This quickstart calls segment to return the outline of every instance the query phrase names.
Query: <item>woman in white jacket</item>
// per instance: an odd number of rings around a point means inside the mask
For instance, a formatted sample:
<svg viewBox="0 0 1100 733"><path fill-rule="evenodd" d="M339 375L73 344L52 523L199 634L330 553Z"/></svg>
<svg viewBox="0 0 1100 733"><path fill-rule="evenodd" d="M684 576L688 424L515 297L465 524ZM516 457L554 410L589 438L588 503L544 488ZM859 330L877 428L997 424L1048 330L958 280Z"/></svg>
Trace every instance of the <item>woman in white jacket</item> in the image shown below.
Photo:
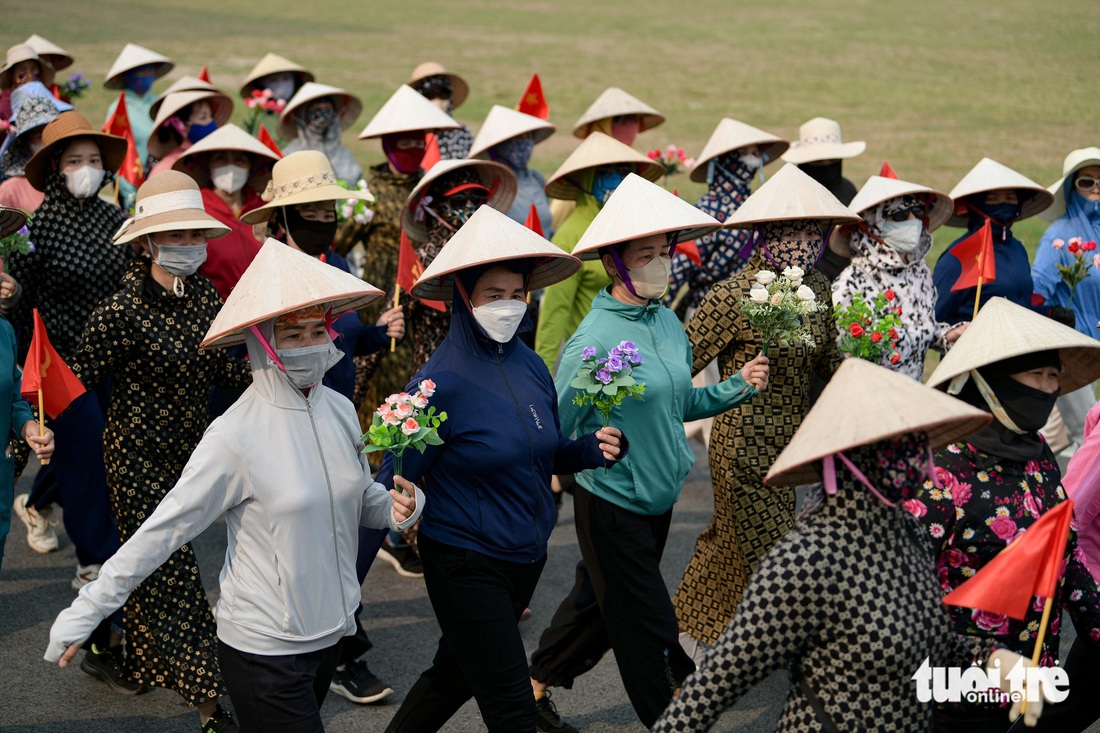
<svg viewBox="0 0 1100 733"><path fill-rule="evenodd" d="M64 667L96 624L123 604L131 590L176 550L225 514L228 542L217 615L219 660L242 731L324 731L319 711L335 667L339 640L355 630L354 613L361 595L355 572L358 525L404 530L419 517L424 497L412 483L394 479L409 495L374 483L359 445L360 429L355 410L346 398L320 384L323 374L340 356L326 330L334 314L362 307L383 295L365 282L269 239L239 282L202 343L207 348L246 342L255 380L233 407L212 423L186 465L182 477L144 524L102 568L98 580L84 587L74 603L55 620L45 658Z"/></svg>

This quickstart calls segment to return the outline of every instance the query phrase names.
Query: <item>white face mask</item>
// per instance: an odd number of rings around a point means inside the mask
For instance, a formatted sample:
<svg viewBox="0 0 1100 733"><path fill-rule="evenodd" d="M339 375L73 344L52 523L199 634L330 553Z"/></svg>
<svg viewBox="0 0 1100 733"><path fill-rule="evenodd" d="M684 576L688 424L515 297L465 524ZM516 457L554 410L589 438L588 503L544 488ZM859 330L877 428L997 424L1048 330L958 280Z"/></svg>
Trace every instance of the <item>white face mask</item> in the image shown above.
<svg viewBox="0 0 1100 733"><path fill-rule="evenodd" d="M292 384L301 389L312 387L320 383L328 370L342 359L343 354L330 340L327 344L291 349L275 349L276 353L283 365L283 370Z"/></svg>
<svg viewBox="0 0 1100 733"><path fill-rule="evenodd" d="M248 168L244 168L234 165L226 165L212 168L211 173L211 181L217 189L230 194L233 194L241 190L247 181L250 171Z"/></svg>
<svg viewBox="0 0 1100 733"><path fill-rule="evenodd" d="M526 302L518 300L500 300L488 303L484 305L472 308L471 312L476 321L486 332L492 340L503 344L511 340L515 334L527 310Z"/></svg>
<svg viewBox="0 0 1100 733"><path fill-rule="evenodd" d="M294 79L281 79L270 82L267 87L274 99L280 99L284 101L288 101L293 97L295 90L295 83Z"/></svg>
<svg viewBox="0 0 1100 733"><path fill-rule="evenodd" d="M155 263L167 272L176 277L185 277L196 272L206 260L207 254L207 244L189 245L162 245L154 243L156 253Z"/></svg>
<svg viewBox="0 0 1100 733"><path fill-rule="evenodd" d="M740 157L741 163L752 171L755 171L763 167L764 162L761 156L753 154L745 154Z"/></svg>
<svg viewBox="0 0 1100 733"><path fill-rule="evenodd" d="M662 297L668 289L671 265L671 259L667 257L656 257L641 268L627 268L635 294L639 297L651 300Z"/></svg>
<svg viewBox="0 0 1100 733"><path fill-rule="evenodd" d="M75 198L82 199L88 198L98 192L101 187L106 172L101 168L94 168L90 166L84 166L73 171L65 172L66 186L69 191Z"/></svg>
<svg viewBox="0 0 1100 733"><path fill-rule="evenodd" d="M909 219L901 222L895 222L891 220L885 220L880 226L883 240L896 251L902 254L909 254L920 248L923 225L919 219Z"/></svg>

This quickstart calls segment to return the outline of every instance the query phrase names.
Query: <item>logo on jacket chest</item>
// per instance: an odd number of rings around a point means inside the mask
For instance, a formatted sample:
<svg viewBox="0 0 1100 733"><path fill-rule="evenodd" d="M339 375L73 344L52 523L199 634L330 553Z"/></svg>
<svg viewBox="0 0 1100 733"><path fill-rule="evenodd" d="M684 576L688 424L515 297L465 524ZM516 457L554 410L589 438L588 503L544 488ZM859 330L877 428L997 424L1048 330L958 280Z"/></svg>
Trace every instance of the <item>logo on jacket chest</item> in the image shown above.
<svg viewBox="0 0 1100 733"><path fill-rule="evenodd" d="M529 410L533 417L537 428L542 431L543 426L535 408L533 404L529 404Z"/></svg>

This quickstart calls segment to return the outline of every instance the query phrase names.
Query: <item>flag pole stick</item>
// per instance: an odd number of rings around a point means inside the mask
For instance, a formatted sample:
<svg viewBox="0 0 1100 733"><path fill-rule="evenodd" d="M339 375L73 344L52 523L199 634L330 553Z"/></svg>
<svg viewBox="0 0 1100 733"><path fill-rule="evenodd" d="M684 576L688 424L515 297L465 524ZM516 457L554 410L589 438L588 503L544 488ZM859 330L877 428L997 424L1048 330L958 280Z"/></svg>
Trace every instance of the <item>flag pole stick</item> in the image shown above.
<svg viewBox="0 0 1100 733"><path fill-rule="evenodd" d="M40 387L37 392L38 394L39 420L40 436L45 436L44 417L44 398L42 389ZM40 461L42 465L49 465L49 458Z"/></svg>
<svg viewBox="0 0 1100 733"><path fill-rule="evenodd" d="M1032 657L1032 666L1038 666L1053 605L1050 598L1048 597L1044 599L1044 608ZM1028 702L1025 691L1025 696L1021 706L1020 713L1022 718L1027 709Z"/></svg>
<svg viewBox="0 0 1100 733"><path fill-rule="evenodd" d="M972 320L976 319L980 305L980 299L983 280L980 274L977 281L977 286L974 305Z"/></svg>
<svg viewBox="0 0 1100 733"><path fill-rule="evenodd" d="M395 290L393 302L393 307L399 307L400 286L395 286ZM391 337L390 353L395 353L396 340L394 337Z"/></svg>

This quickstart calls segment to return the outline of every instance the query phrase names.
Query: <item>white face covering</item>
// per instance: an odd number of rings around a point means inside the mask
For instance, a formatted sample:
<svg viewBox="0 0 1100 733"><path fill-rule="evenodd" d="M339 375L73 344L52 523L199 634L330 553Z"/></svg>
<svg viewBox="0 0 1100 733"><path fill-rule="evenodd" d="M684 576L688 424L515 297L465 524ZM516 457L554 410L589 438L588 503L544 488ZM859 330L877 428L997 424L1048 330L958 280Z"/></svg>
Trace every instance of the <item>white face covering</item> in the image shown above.
<svg viewBox="0 0 1100 733"><path fill-rule="evenodd" d="M329 340L327 344L291 349L275 349L276 353L283 365L283 369L292 384L301 389L312 387L320 383L328 370L342 359L343 353Z"/></svg>
<svg viewBox="0 0 1100 733"><path fill-rule="evenodd" d="M639 297L647 299L654 299L662 297L668 289L671 265L671 259L667 257L656 257L641 268L628 268L630 278L635 294Z"/></svg>
<svg viewBox="0 0 1100 733"><path fill-rule="evenodd" d="M764 160L761 156L753 154L745 154L740 157L741 163L751 170L755 171L763 167Z"/></svg>
<svg viewBox="0 0 1100 733"><path fill-rule="evenodd" d="M511 340L515 334L527 310L526 302L519 300L497 300L478 307L473 307L471 312L476 321L486 332L492 340L502 344Z"/></svg>
<svg viewBox="0 0 1100 733"><path fill-rule="evenodd" d="M233 194L241 190L247 181L250 171L248 168L244 168L234 165L226 165L212 168L211 173L211 181L217 189L230 194Z"/></svg>
<svg viewBox="0 0 1100 733"><path fill-rule="evenodd" d="M193 274L206 261L207 253L207 244L189 245L162 245L154 243L156 252L155 263L171 275L178 277L183 277Z"/></svg>
<svg viewBox="0 0 1100 733"><path fill-rule="evenodd" d="M82 199L88 198L98 192L101 187L106 172L101 168L95 168L91 166L84 166L73 171L65 172L66 186L69 191L75 198Z"/></svg>
<svg viewBox="0 0 1100 733"><path fill-rule="evenodd" d="M901 222L895 222L891 220L884 220L880 226L883 240L896 251L902 254L909 254L920 247L923 225L920 219L909 219Z"/></svg>
<svg viewBox="0 0 1100 733"><path fill-rule="evenodd" d="M295 90L295 79L284 79L274 80L269 83L267 88L271 93L273 98L288 101L293 97Z"/></svg>

